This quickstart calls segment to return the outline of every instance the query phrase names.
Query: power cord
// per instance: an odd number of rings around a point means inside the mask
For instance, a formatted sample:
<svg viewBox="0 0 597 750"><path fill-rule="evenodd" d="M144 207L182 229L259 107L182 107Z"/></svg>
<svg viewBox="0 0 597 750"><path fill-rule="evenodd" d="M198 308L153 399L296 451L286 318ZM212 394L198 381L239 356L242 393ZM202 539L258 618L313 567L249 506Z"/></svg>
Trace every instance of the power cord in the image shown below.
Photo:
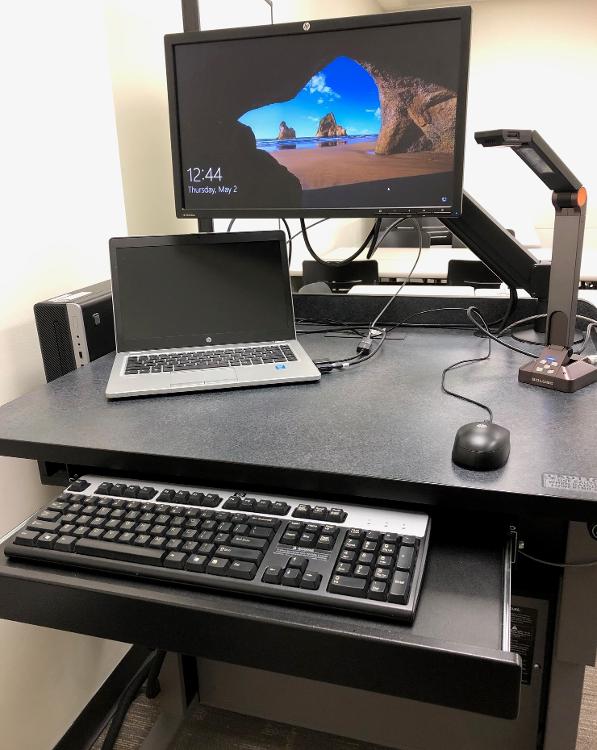
<svg viewBox="0 0 597 750"><path fill-rule="evenodd" d="M103 742L101 750L113 750L127 713L131 705L139 693L143 684L147 679L146 694L147 698L154 698L160 693L160 687L158 677L166 655L166 651L156 650L153 655L150 662L136 674L122 694L118 702L107 733Z"/></svg>
<svg viewBox="0 0 597 750"><path fill-rule="evenodd" d="M286 242L288 250L288 265L290 266L292 259L292 248L293 250L292 242L293 236L292 238L290 227L286 219L281 217L281 221L284 225L287 235L287 240Z"/></svg>
<svg viewBox="0 0 597 750"><path fill-rule="evenodd" d="M301 231L305 245L309 253L316 261L322 265L330 267L340 267L348 265L354 261L370 244L372 246L377 241L377 237L381 224L381 218L376 219L373 226L362 244L354 253L344 260L336 261L326 261L317 254L313 248L310 242L307 231L308 229L303 218L300 218Z"/></svg>
<svg viewBox="0 0 597 750"><path fill-rule="evenodd" d="M380 239L373 244L372 245L367 254L367 259L371 259L376 251L381 245L385 239L388 234L397 226L405 221L411 217L403 217L392 222L384 231Z"/></svg>

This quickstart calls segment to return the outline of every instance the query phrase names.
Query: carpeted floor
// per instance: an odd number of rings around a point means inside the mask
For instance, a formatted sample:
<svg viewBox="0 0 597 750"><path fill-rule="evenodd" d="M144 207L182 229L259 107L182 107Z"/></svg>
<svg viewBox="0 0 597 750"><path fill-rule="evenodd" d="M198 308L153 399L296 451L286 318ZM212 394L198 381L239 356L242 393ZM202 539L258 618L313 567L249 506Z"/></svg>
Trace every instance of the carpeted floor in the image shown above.
<svg viewBox="0 0 597 750"><path fill-rule="evenodd" d="M182 726L168 750L196 750L198 737L201 741L200 747L206 750L383 750L380 746L334 737L330 735L296 728L288 725L270 722L226 711L201 706L197 706ZM159 712L159 698L155 701L149 701L141 695L132 706L123 729L116 743L115 750L139 750ZM587 667L577 746L575 750L597 750L597 669ZM103 735L94 746L93 750L101 750Z"/></svg>
<svg viewBox="0 0 597 750"><path fill-rule="evenodd" d="M582 704L576 750L597 750L597 668L587 667L586 670Z"/></svg>

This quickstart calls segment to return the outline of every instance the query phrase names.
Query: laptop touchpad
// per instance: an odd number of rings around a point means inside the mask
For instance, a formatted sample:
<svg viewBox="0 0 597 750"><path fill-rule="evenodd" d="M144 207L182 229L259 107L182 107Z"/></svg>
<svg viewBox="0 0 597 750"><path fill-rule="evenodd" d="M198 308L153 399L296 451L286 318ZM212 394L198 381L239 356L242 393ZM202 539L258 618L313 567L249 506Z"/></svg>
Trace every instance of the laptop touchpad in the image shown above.
<svg viewBox="0 0 597 750"><path fill-rule="evenodd" d="M203 385L205 382L204 372L195 370L196 371L178 371L170 373L170 385L171 387L187 385Z"/></svg>
<svg viewBox="0 0 597 750"><path fill-rule="evenodd" d="M221 368L215 368L204 371L205 384L215 383L237 382L238 378L234 367L223 367Z"/></svg>
<svg viewBox="0 0 597 750"><path fill-rule="evenodd" d="M198 385L229 382L237 382L237 378L235 368L231 367L215 368L208 370L194 370L172 372L170 375L170 386L173 387L187 385Z"/></svg>

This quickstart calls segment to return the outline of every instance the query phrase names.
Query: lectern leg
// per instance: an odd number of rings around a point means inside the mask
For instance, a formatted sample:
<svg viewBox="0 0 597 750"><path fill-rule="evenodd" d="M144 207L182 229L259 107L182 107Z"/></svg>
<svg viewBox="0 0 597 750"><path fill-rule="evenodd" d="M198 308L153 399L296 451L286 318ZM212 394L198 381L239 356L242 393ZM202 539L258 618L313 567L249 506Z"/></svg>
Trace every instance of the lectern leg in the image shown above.
<svg viewBox="0 0 597 750"><path fill-rule="evenodd" d="M575 750L576 746L585 670L586 666L595 665L597 638L597 566L589 567L568 567L564 572L559 600L559 608L549 690L544 750ZM566 562L571 564L597 559L597 542L591 538L585 523L569 523L566 553Z"/></svg>

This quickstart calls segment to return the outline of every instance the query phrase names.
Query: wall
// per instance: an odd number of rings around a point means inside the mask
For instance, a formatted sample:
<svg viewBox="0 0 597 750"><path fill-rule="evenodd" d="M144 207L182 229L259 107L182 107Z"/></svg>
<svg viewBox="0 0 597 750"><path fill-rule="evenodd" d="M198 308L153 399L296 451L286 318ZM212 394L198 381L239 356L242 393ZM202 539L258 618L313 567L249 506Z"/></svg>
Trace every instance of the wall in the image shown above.
<svg viewBox="0 0 597 750"><path fill-rule="evenodd" d="M107 237L126 231L111 92L101 7L76 0L39 1L30 3L1 3L0 17L3 39L0 49L1 88L4 107L0 128L0 162L2 166L2 255L0 279L0 349L3 353L0 371L0 403L8 401L45 382L32 311L34 302L109 277ZM0 620L0 747L28 750L45 750L52 747L104 679L123 652L123 645ZM0 538L37 508L56 490L40 486L34 462L0 457Z"/></svg>
<svg viewBox="0 0 597 750"><path fill-rule="evenodd" d="M465 187L503 223L521 230L534 226L544 244L550 245L554 214L549 189L508 149L484 149L475 143L473 133L478 130L498 128L535 128L585 185L589 194L585 246L597 246L597 152L592 141L595 108L594 91L597 72L597 4L592 0L523 0L485 0L473 3L473 24L465 164Z"/></svg>

